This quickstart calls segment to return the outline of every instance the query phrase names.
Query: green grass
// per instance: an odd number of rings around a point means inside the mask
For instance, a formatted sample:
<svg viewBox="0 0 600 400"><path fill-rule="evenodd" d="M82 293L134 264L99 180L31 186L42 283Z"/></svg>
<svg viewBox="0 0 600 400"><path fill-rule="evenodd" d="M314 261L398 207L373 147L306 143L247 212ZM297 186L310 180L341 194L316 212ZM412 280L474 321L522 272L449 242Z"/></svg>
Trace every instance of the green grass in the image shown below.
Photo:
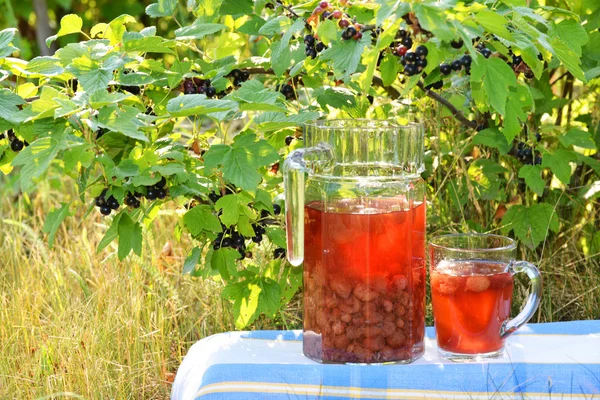
<svg viewBox="0 0 600 400"><path fill-rule="evenodd" d="M0 330L0 398L32 399L59 395L88 398L167 398L171 389L170 381L191 344L213 333L234 329L229 306L219 298L218 283L182 276L180 272L184 257L191 245L185 237L180 244L172 236L177 216L167 213L159 215L145 234L143 258L131 257L124 262L117 261L115 246L110 246L98 255L95 250L106 229L105 220L94 211L84 220L85 207L80 203L76 218L69 218L58 232L54 249L50 250L41 231L44 215L62 199L67 198L60 182L50 181L40 185L34 198L16 197L10 184L0 185ZM600 267L597 256L584 257L577 244L582 236L583 225L572 224L537 253L528 251L518 256L539 263L544 279L544 295L535 322L600 318ZM262 318L250 329L300 328L299 302L295 300L281 318L285 325ZM516 289L515 313L521 305L527 288L525 280ZM166 242L172 243L172 255L160 255ZM443 227L430 226L430 235L444 231ZM431 309L428 305L428 324L431 324ZM430 210L431 221L435 221L434 210Z"/></svg>

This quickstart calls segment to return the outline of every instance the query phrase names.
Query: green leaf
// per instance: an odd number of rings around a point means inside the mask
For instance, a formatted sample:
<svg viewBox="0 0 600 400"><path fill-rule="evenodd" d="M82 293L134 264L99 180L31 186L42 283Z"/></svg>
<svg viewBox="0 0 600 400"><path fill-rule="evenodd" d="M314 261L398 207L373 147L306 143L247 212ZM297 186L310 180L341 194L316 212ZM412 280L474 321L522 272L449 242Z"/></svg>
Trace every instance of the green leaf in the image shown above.
<svg viewBox="0 0 600 400"><path fill-rule="evenodd" d="M88 58L84 57L74 59L72 63L68 65L66 69L74 75L78 79L79 83L88 94L92 94L97 91L106 89L113 75L113 69L101 68L99 63Z"/></svg>
<svg viewBox="0 0 600 400"><path fill-rule="evenodd" d="M224 0L219 10L219 15L247 15L252 14L253 10L253 0Z"/></svg>
<svg viewBox="0 0 600 400"><path fill-rule="evenodd" d="M190 210L184 215L183 220L184 224L195 238L205 232L215 232L213 233L221 232L221 225L217 217L213 214L210 206L206 205L198 205Z"/></svg>
<svg viewBox="0 0 600 400"><path fill-rule="evenodd" d="M517 85L516 88L511 88L508 97L506 108L503 133L510 144L516 136L521 130L521 123L525 122L530 111L533 111L533 100L529 91L524 85Z"/></svg>
<svg viewBox="0 0 600 400"><path fill-rule="evenodd" d="M50 248L52 248L54 243L55 236L58 229L66 217L70 215L69 210L69 203L61 203L61 207L58 209L53 209L48 215L42 229L43 232L48 234L48 243Z"/></svg>
<svg viewBox="0 0 600 400"><path fill-rule="evenodd" d="M60 22L60 28L57 34L53 35L46 39L46 44L48 47L59 37L74 33L78 33L81 32L83 25L83 20L78 15L74 14L68 14L63 17Z"/></svg>
<svg viewBox="0 0 600 400"><path fill-rule="evenodd" d="M141 255L142 247L142 229L139 223L133 221L128 214L124 213L120 219L118 227L118 256L119 260L125 259L130 253L133 250L136 255Z"/></svg>
<svg viewBox="0 0 600 400"><path fill-rule="evenodd" d="M259 36L259 31L265 24L267 22L260 17L256 15L250 15L250 18L241 26L237 30L238 32L243 33L249 35L254 35Z"/></svg>
<svg viewBox="0 0 600 400"><path fill-rule="evenodd" d="M509 151L511 147L506 138L498 129L494 128L488 128L479 132L474 136L472 144L480 144L496 148L500 151L501 154L505 154Z"/></svg>
<svg viewBox="0 0 600 400"><path fill-rule="evenodd" d="M21 97L11 91L11 90L3 88L5 89L0 89L0 118L1 118L13 123L18 123L22 121L18 115L20 110L19 110L18 106L23 104L26 102Z"/></svg>
<svg viewBox="0 0 600 400"><path fill-rule="evenodd" d="M232 277L237 277L238 275L237 267L236 262L240 257L240 253L234 249L230 248L221 248L212 252L211 263L211 268L218 270L222 278L227 281Z"/></svg>
<svg viewBox="0 0 600 400"><path fill-rule="evenodd" d="M171 49L173 42L162 38L158 36L153 36L149 37L144 37L126 41L124 43L124 47L125 51L130 52L153 53L173 53L173 50Z"/></svg>
<svg viewBox="0 0 600 400"><path fill-rule="evenodd" d="M10 44L13 40L15 36L18 31L14 28L8 28L0 31L0 59L11 55L14 51L19 50Z"/></svg>
<svg viewBox="0 0 600 400"><path fill-rule="evenodd" d="M98 254L101 251L117 238L119 234L118 235L119 222L121 218L124 214L121 213L116 215L112 221L111 225L100 242L97 249Z"/></svg>
<svg viewBox="0 0 600 400"><path fill-rule="evenodd" d="M370 35L365 35L360 41L354 40L348 40L341 43L336 43L331 47L322 52L319 58L324 61L332 61L336 76L347 76L355 72L359 64L365 47L371 40Z"/></svg>
<svg viewBox="0 0 600 400"><path fill-rule="evenodd" d="M100 127L124 134L124 135L137 140L148 142L148 139L140 129L147 125L142 120L138 118L140 111L136 108L128 106L118 106L112 105L101 109L98 116L98 124Z"/></svg>
<svg viewBox="0 0 600 400"><path fill-rule="evenodd" d="M198 94L194 95L186 95L177 97L169 100L166 107L167 111L174 117L182 117L196 115L205 115L218 112L231 111L236 111L238 107L238 103L228 100L213 100L206 98L206 96L202 94Z"/></svg>
<svg viewBox="0 0 600 400"><path fill-rule="evenodd" d="M507 27L509 24L508 20L503 16L495 12L488 10L482 10L475 15L475 21L485 29L490 32L502 38L509 40L514 40L511 33L508 31Z"/></svg>
<svg viewBox="0 0 600 400"><path fill-rule="evenodd" d="M280 33L291 26L293 22L290 18L284 16L280 16L266 22L259 30L259 34L262 35L269 36Z"/></svg>
<svg viewBox="0 0 600 400"><path fill-rule="evenodd" d="M541 203L530 206L517 205L510 207L502 219L502 223L506 225L505 229L507 232L511 230L515 232L516 237L531 249L535 249L546 237L550 230L558 233L559 227L559 220L551 204Z"/></svg>
<svg viewBox="0 0 600 400"><path fill-rule="evenodd" d="M559 137L560 142L566 147L568 147L572 145L588 149L596 149L596 146L592 138L590 133L577 128L572 128L567 132L563 135Z"/></svg>
<svg viewBox="0 0 600 400"><path fill-rule="evenodd" d="M273 43L271 47L271 65L277 76L281 76L290 66L292 59L292 54L289 42L292 35L304 29L304 22L302 19L298 19L286 32L280 41Z"/></svg>
<svg viewBox="0 0 600 400"><path fill-rule="evenodd" d="M493 57L489 59L478 57L478 63L473 63L471 81L477 83L483 76L483 86L485 90L485 95L490 105L503 116L506 111L506 105L510 87L516 86L516 78L512 69L504 61L499 58Z"/></svg>
<svg viewBox="0 0 600 400"><path fill-rule="evenodd" d="M279 159L279 155L269 143L262 139L256 141L256 134L249 132L245 132L235 137L233 146L223 145L213 145L204 156L205 168L209 170L222 166L223 173L225 178L237 186L245 190L255 190L262 179L260 174L257 171L258 168L273 163Z"/></svg>
<svg viewBox="0 0 600 400"><path fill-rule="evenodd" d="M258 116L254 121L258 126L258 130L265 132L283 129L286 128L302 126L304 124L316 120L319 116L319 114L315 112L307 112L305 111L298 114L287 115L280 112L267 112Z"/></svg>
<svg viewBox="0 0 600 400"><path fill-rule="evenodd" d="M36 57L30 61L27 65L26 69L29 73L42 75L47 77L59 75L64 72L64 68L60 65L60 61L53 57Z"/></svg>
<svg viewBox="0 0 600 400"><path fill-rule="evenodd" d="M176 9L178 4L178 0L157 0L159 2L148 5L145 10L146 14L152 18L164 17L168 17L173 15Z"/></svg>
<svg viewBox="0 0 600 400"><path fill-rule="evenodd" d="M545 188L545 183L541 176L542 168L538 165L525 165L520 168L519 173L519 177L525 179L525 182L528 187L535 192L538 196L542 196Z"/></svg>
<svg viewBox="0 0 600 400"><path fill-rule="evenodd" d="M347 90L336 88L328 88L321 94L317 97L317 101L322 108L326 111L328 106L338 109L345 109L353 107L356 105L356 101L354 95L352 95L350 91L346 89Z"/></svg>
<svg viewBox="0 0 600 400"><path fill-rule="evenodd" d="M278 246L282 248L286 248L287 244L286 243L286 234L284 230L282 228L270 226L271 227L267 227L266 231L268 237L271 242Z"/></svg>
<svg viewBox="0 0 600 400"><path fill-rule="evenodd" d="M270 194L264 190L258 189L255 196L254 203L254 208L258 210L267 210L271 214L273 214L273 205Z"/></svg>
<svg viewBox="0 0 600 400"><path fill-rule="evenodd" d="M184 274L193 273L200 258L202 252L200 248L198 247L194 247L191 252L186 259L184 263L182 274Z"/></svg>
<svg viewBox="0 0 600 400"><path fill-rule="evenodd" d="M418 19L420 25L426 30L431 31L439 40L450 41L456 37L450 28L449 21L446 10L438 4L421 4L414 4L414 11Z"/></svg>
<svg viewBox="0 0 600 400"><path fill-rule="evenodd" d="M542 167L548 167L556 176L559 180L565 184L569 184L571 177L571 167L570 162L575 162L577 159L576 155L571 151L563 149L558 149L553 154L548 152L543 155L542 163Z"/></svg>
<svg viewBox="0 0 600 400"><path fill-rule="evenodd" d="M222 24L214 23L202 23L197 20L193 25L180 28L175 31L176 39L180 40L184 40L201 39L206 36L213 34L222 30L226 28L226 26Z"/></svg>
<svg viewBox="0 0 600 400"><path fill-rule="evenodd" d="M582 48L589 40L587 33L581 23L572 19L564 19L557 24L552 26L550 33L551 37L558 37L581 58L582 53Z"/></svg>
<svg viewBox="0 0 600 400"><path fill-rule="evenodd" d="M400 73L401 65L397 57L387 52L380 65L381 78L384 86L388 86L392 85L397 78L399 71Z"/></svg>
<svg viewBox="0 0 600 400"><path fill-rule="evenodd" d="M237 225L237 228L240 234L241 234L245 237L250 238L255 236L256 234L254 230L250 221L249 217L245 215L241 215L239 218Z"/></svg>
<svg viewBox="0 0 600 400"><path fill-rule="evenodd" d="M250 324L262 313L268 316L273 316L279 308L281 297L281 288L277 282L269 278L259 277L254 276L245 280L227 285L222 292L221 296L234 302L233 310L236 328L242 329Z"/></svg>
<svg viewBox="0 0 600 400"><path fill-rule="evenodd" d="M240 207L238 199L234 193L229 195L225 195L216 202L215 206L217 210L223 210L220 218L223 224L230 226L238 223L240 212Z"/></svg>
<svg viewBox="0 0 600 400"><path fill-rule="evenodd" d="M136 176L139 172L139 166L132 160L127 159L123 160L117 165L107 171L107 175L112 179L116 180L121 181L128 177Z"/></svg>
<svg viewBox="0 0 600 400"><path fill-rule="evenodd" d="M21 189L25 192L32 190L35 186L34 179L40 177L48 168L53 159L55 158L60 150L64 148L64 142L54 137L47 137L36 140L18 154L14 159L12 163L13 166L22 166L20 177Z"/></svg>
<svg viewBox="0 0 600 400"><path fill-rule="evenodd" d="M558 37L550 38L550 43L554 51L554 53L558 58L573 75L581 81L586 82L586 79L580 65L581 61L579 57L571 48L560 39Z"/></svg>
<svg viewBox="0 0 600 400"><path fill-rule="evenodd" d="M317 34L320 40L326 45L328 45L337 38L338 28L336 24L331 20L328 19L320 23L318 27Z"/></svg>
<svg viewBox="0 0 600 400"><path fill-rule="evenodd" d="M90 106L95 109L100 109L108 105L120 103L131 95L117 92L109 92L105 90L100 90L92 94L89 99Z"/></svg>

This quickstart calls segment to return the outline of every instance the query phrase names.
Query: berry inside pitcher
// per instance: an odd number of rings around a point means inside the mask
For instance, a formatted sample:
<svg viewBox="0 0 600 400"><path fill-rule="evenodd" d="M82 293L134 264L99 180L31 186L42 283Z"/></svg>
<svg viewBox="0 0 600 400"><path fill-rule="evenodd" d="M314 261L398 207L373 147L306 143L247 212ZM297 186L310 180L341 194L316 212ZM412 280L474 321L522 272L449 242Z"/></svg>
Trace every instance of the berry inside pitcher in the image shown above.
<svg viewBox="0 0 600 400"><path fill-rule="evenodd" d="M425 203L409 204L404 198L342 200L324 205L319 202L309 203L305 210L304 312L304 354L314 360L331 363L362 363L409 362L419 357L423 352L425 285Z"/></svg>

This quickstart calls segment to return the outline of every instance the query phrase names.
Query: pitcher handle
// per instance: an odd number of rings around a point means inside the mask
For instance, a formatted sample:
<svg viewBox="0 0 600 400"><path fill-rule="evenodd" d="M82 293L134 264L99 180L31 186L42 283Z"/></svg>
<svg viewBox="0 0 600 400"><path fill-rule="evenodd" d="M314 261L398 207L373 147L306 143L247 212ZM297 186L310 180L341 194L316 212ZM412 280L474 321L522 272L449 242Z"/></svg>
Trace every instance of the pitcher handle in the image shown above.
<svg viewBox="0 0 600 400"><path fill-rule="evenodd" d="M286 216L287 256L289 262L294 266L298 266L302 264L304 256L304 218L305 196L305 174L314 172L317 166L322 167L325 165L330 165L333 159L333 152L331 147L323 142L314 147L298 149L291 152L286 159L283 166Z"/></svg>
<svg viewBox="0 0 600 400"><path fill-rule="evenodd" d="M531 292L523 309L515 318L504 323L501 328L500 335L502 339L505 339L529 321L536 311L540 303L542 287L542 278L538 269L531 263L524 261L517 261L519 262L514 262L509 265L509 272L514 275L514 274L522 272L526 273L532 284Z"/></svg>

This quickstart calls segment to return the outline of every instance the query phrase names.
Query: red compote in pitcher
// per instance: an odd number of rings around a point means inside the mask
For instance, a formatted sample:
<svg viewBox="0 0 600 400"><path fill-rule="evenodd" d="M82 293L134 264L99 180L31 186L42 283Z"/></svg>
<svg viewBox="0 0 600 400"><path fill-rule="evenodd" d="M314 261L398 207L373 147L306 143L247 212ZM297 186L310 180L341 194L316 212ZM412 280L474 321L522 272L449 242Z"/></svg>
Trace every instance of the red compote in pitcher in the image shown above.
<svg viewBox="0 0 600 400"><path fill-rule="evenodd" d="M296 267L304 263L304 354L311 359L326 363L359 363L410 362L423 355L425 291L425 189L419 173L423 170L423 128L417 124L400 125L387 121L359 120L331 120L305 126L304 138L306 147L292 152L284 163L288 251L289 262Z"/></svg>

